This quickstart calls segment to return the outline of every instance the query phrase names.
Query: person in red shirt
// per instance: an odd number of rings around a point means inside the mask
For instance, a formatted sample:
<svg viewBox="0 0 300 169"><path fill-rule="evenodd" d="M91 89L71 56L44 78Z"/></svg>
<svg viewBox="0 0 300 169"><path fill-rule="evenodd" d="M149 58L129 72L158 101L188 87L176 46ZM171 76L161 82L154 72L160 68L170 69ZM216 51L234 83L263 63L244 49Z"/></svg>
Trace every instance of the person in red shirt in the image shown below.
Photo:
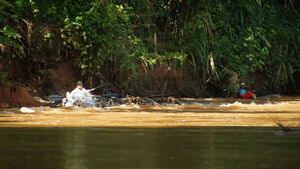
<svg viewBox="0 0 300 169"><path fill-rule="evenodd" d="M238 98L243 99L256 99L256 95L249 90L247 90L245 83L241 83L240 85L240 89L238 94Z"/></svg>

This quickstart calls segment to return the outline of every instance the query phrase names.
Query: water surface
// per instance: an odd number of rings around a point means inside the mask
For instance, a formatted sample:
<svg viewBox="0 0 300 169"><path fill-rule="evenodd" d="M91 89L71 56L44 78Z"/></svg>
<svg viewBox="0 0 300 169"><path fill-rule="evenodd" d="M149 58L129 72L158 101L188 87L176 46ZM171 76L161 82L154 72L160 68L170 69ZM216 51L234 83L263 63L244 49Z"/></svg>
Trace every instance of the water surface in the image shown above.
<svg viewBox="0 0 300 169"><path fill-rule="evenodd" d="M223 99L219 98L197 99L180 99L182 105L123 105L115 107L97 108L65 108L29 107L0 110L0 169L97 169L101 168L110 169L232 169L240 168L245 169L287 169L300 168L300 97L282 97L280 98L262 98L255 100ZM278 124L292 128L292 132L283 132Z"/></svg>
<svg viewBox="0 0 300 169"><path fill-rule="evenodd" d="M0 128L0 160L1 168L10 169L57 169L61 168L68 169L97 169L101 168L110 169L132 169L136 168L151 169L209 169L213 168L224 169L231 169L235 168L248 169L295 169L300 167L300 130L295 129L291 132L287 133L282 132L279 128L231 127L202 127L200 128Z"/></svg>
<svg viewBox="0 0 300 169"><path fill-rule="evenodd" d="M294 127L300 127L300 97L283 97L275 99L263 99L251 100L229 99L216 98L198 99L181 99L182 105L171 105L167 104L157 105L123 105L114 107L96 108L82 108L78 107L68 108L55 108L43 107L21 108L9 109L0 111L0 127L152 127L188 127L211 126L241 126L264 127L276 127L278 122L285 126Z"/></svg>

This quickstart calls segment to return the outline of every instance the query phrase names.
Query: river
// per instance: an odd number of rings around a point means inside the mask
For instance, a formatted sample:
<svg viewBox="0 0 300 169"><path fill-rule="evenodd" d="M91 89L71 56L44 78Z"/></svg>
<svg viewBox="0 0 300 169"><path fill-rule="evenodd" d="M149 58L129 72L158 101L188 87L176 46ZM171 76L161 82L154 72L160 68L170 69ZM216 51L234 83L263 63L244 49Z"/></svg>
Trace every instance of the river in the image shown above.
<svg viewBox="0 0 300 169"><path fill-rule="evenodd" d="M300 164L300 97L282 97L278 98L261 98L256 100L218 99L179 99L183 105L123 105L115 107L97 108L53 108L45 107L19 108L0 110L0 168L10 169L59 168L71 169L98 168L113 169L117 168L124 169L140 168L151 169L171 169L222 168L226 169L239 168L245 169L260 168L272 169L277 168L298 168ZM284 132L277 124L289 127L292 131Z"/></svg>
<svg viewBox="0 0 300 169"><path fill-rule="evenodd" d="M255 100L223 99L224 98L184 99L179 99L183 105L124 105L112 107L98 108L55 108L43 107L21 108L9 109L0 111L0 127L188 127L211 126L241 126L264 127L275 127L279 123L286 126L293 127L300 127L300 97L283 97L275 99L269 99L263 98Z"/></svg>

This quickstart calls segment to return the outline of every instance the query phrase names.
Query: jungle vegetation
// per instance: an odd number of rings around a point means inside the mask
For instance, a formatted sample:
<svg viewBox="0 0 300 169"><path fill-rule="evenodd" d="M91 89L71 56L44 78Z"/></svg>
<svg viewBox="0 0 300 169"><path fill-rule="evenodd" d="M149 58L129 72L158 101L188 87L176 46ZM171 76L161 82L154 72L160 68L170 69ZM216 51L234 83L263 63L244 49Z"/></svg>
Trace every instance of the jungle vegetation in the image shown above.
<svg viewBox="0 0 300 169"><path fill-rule="evenodd" d="M109 82L124 93L128 93L137 95L150 90L168 90L184 96L201 96L205 90L221 91L227 89L227 96L233 93L242 81L254 86L259 85L262 90L268 90L273 92L290 93L299 89L296 78L300 72L300 0L150 0L53 0L49 1L37 0L0 0L0 62L4 66L0 73L0 81L22 81L19 79L32 79L38 85L42 86L47 84L48 68L63 60L72 59L75 67L80 70L82 77L91 87L102 81Z"/></svg>

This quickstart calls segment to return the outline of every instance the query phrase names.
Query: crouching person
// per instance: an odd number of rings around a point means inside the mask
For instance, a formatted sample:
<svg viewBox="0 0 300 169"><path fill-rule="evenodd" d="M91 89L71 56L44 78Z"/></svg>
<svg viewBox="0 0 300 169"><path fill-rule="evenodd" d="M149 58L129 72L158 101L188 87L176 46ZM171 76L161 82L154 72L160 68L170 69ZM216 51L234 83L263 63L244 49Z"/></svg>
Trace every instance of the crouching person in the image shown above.
<svg viewBox="0 0 300 169"><path fill-rule="evenodd" d="M238 94L238 98L245 99L256 99L256 95L249 90L247 90L245 83L241 83L240 85L240 89Z"/></svg>
<svg viewBox="0 0 300 169"><path fill-rule="evenodd" d="M77 82L77 86L71 93L67 92L66 94L66 98L64 99L63 100L63 106L67 107L76 106L91 107L95 105L95 103L92 96L90 92L84 88L83 89L83 85L81 81L79 81Z"/></svg>

